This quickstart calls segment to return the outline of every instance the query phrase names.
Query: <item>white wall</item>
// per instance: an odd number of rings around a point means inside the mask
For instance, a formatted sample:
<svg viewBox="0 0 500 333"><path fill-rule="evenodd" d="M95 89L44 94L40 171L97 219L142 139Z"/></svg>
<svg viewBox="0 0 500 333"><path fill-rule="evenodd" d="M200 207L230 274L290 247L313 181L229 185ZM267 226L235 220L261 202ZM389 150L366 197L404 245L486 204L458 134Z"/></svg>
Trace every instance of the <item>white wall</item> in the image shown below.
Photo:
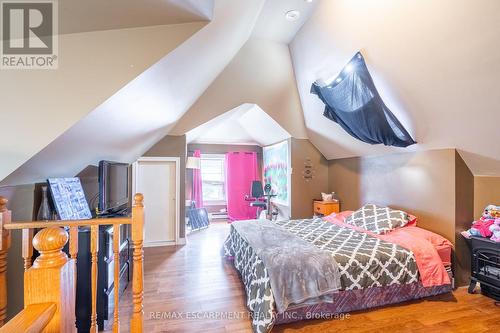
<svg viewBox="0 0 500 333"><path fill-rule="evenodd" d="M500 132L497 127L500 122L498 79L500 75L500 45L497 40L500 35L500 0L386 0L382 1L364 0L322 0L313 15L304 25L290 45L296 77L310 139L328 159L402 151L456 147L475 174L500 174ZM361 49L381 96L394 113L409 130L419 144L408 149L389 148L362 143L349 136L337 125L322 116L323 106L316 96L309 93L311 85L317 79L337 74L349 59Z"/></svg>
<svg viewBox="0 0 500 333"><path fill-rule="evenodd" d="M113 94L146 69L178 46L207 23L199 22L175 25L104 31L65 35L59 36L59 68L55 70L1 70L0 75L0 88L2 135L0 142L1 161L0 166L0 181L95 108Z"/></svg>

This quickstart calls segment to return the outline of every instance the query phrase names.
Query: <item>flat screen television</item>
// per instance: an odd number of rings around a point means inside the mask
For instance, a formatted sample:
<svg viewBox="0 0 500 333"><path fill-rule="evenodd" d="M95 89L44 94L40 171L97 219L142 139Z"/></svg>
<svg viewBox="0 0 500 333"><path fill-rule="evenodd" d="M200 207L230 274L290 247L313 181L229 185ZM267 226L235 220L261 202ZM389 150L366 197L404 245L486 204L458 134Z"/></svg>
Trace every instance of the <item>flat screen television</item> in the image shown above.
<svg viewBox="0 0 500 333"><path fill-rule="evenodd" d="M99 204L98 202L99 215L122 215L128 214L130 189L129 184L129 180L130 164L107 161L100 161L99 164L98 178L99 184Z"/></svg>

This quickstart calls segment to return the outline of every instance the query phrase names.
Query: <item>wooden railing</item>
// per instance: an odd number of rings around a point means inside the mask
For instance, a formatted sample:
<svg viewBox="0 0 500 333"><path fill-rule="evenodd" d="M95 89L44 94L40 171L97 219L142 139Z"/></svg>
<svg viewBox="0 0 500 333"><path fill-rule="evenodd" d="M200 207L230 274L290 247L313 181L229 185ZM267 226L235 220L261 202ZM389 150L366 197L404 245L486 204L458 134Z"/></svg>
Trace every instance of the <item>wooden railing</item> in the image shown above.
<svg viewBox="0 0 500 333"><path fill-rule="evenodd" d="M53 303L41 303L37 304L29 305L0 329L3 332L14 332L35 333L42 332L54 316L56 309L56 305Z"/></svg>
<svg viewBox="0 0 500 333"><path fill-rule="evenodd" d="M119 253L120 237L119 226L131 224L131 238L133 265L132 277L133 311L130 323L130 331L142 333L143 329L143 239L144 217L143 198L142 194L135 194L131 218L116 218L64 221L45 221L11 222L11 213L7 208L7 200L0 196L0 332L75 332L76 262L78 255L78 227L90 227L91 231L91 298L92 304L90 332L97 332L97 262L99 225L113 225L114 279L114 301L113 332L119 332L120 328L118 296L119 285L120 257ZM10 230L22 230L22 254L24 265L24 310L5 325L7 302L7 253L11 243ZM32 264L33 246L40 254ZM62 251L69 239L69 257ZM33 237L34 229L40 229ZM69 233L62 227L69 227Z"/></svg>

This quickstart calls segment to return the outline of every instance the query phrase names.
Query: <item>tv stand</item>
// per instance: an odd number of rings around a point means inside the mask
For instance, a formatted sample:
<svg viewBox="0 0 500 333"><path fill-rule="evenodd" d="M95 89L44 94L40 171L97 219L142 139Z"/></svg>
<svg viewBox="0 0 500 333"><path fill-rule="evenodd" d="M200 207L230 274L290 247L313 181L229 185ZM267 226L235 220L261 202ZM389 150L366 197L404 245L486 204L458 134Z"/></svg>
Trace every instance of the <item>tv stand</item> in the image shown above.
<svg viewBox="0 0 500 333"><path fill-rule="evenodd" d="M97 213L97 218L108 218L121 217L125 217L130 215L130 211L129 207L126 207L112 213L100 212Z"/></svg>
<svg viewBox="0 0 500 333"><path fill-rule="evenodd" d="M110 224L106 226L100 226L99 232L98 270L97 293L97 322L99 330L103 330L105 325L105 321L113 319L114 303L114 293L116 292L113 279L114 266L113 243L113 228ZM79 332L89 332L90 326L91 304L91 269L90 246L90 228L80 228L78 237L79 247L77 262L77 280L76 303L76 325ZM128 284L131 274L131 267L129 239L129 229L127 225L121 225L120 230L121 237L120 252L119 295L121 295Z"/></svg>

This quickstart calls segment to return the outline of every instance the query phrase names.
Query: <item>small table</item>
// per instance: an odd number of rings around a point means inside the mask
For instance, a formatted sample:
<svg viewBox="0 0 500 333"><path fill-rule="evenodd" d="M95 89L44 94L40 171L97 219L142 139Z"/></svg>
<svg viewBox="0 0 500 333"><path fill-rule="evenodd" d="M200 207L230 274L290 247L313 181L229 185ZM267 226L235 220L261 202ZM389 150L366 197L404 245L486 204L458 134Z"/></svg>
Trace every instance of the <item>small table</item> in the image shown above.
<svg viewBox="0 0 500 333"><path fill-rule="evenodd" d="M339 201L334 201L330 202L328 201L314 200L313 203L313 209L314 215L322 215L324 216L329 215L333 213L339 213L340 211L340 205Z"/></svg>

